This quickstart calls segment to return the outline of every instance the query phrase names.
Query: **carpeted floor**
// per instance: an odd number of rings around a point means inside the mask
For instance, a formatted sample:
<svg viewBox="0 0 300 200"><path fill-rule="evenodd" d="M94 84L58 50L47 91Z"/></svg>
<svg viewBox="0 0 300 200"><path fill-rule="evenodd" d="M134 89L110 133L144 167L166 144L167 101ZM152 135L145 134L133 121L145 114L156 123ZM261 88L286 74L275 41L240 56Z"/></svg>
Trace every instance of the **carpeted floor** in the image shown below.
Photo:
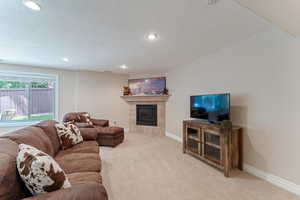
<svg viewBox="0 0 300 200"><path fill-rule="evenodd" d="M101 153L103 166L102 173L104 184L108 192L110 200L210 200L300 200L298 196L292 194L244 172L235 171L232 178L225 178L221 172L209 166L194 158L182 153L181 144L164 136L163 137L142 134L126 133L126 138L124 143L115 148L101 147Z"/></svg>

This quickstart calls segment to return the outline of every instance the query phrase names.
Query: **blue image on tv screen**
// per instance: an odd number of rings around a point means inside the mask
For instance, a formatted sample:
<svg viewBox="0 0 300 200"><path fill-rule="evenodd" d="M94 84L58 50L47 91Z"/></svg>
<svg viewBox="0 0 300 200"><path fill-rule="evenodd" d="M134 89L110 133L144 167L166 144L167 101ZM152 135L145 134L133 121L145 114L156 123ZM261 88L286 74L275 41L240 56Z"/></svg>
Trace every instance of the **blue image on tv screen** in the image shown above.
<svg viewBox="0 0 300 200"><path fill-rule="evenodd" d="M212 94L214 95L209 95L191 96L191 117L194 118L204 119L210 121L216 122L218 121L229 120L230 118L230 94Z"/></svg>

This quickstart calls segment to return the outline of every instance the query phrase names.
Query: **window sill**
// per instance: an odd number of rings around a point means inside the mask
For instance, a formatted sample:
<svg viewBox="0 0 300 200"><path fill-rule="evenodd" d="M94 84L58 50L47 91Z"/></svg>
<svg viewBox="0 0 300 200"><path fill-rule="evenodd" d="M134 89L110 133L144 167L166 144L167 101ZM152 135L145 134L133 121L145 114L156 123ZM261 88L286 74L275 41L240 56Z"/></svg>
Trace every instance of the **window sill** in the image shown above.
<svg viewBox="0 0 300 200"><path fill-rule="evenodd" d="M37 120L35 121L31 121L15 122L0 122L0 128L13 127L20 127L33 125L38 123L42 121L43 120Z"/></svg>

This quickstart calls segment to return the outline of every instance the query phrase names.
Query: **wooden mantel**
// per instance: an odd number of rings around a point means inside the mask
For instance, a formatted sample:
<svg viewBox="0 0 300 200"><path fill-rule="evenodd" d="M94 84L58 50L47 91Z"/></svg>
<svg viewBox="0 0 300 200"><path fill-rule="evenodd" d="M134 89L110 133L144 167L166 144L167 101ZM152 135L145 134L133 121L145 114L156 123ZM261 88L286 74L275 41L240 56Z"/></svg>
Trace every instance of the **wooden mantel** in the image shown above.
<svg viewBox="0 0 300 200"><path fill-rule="evenodd" d="M170 96L171 95L141 95L137 96L131 95L127 95L129 96L121 96L125 101L130 102L166 102Z"/></svg>

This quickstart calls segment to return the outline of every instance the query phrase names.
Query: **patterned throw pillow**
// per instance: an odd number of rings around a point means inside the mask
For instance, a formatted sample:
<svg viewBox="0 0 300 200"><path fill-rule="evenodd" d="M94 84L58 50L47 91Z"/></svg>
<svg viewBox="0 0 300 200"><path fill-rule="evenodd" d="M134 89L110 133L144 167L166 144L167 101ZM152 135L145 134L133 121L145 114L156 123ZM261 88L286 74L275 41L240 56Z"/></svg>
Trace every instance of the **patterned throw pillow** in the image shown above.
<svg viewBox="0 0 300 200"><path fill-rule="evenodd" d="M87 113L83 113L85 114L80 114L80 122L84 123L88 123L89 125L93 125L93 123L92 123L90 115Z"/></svg>
<svg viewBox="0 0 300 200"><path fill-rule="evenodd" d="M23 144L19 144L19 152L17 156L17 168L20 175L26 186L33 195L36 195L45 193L50 192L64 188L70 188L71 186L65 173L64 172L53 158L47 154L29 145Z"/></svg>
<svg viewBox="0 0 300 200"><path fill-rule="evenodd" d="M83 142L83 138L80 132L80 131L74 124L70 123L66 123L64 124L55 124L62 148L64 150L68 148L70 148L79 143Z"/></svg>
<svg viewBox="0 0 300 200"><path fill-rule="evenodd" d="M77 137L77 142L79 142L75 144L77 144L81 142L83 142L83 138L78 127L77 128L76 124L67 122L68 123L64 123L64 126L71 130L73 134L74 133Z"/></svg>

